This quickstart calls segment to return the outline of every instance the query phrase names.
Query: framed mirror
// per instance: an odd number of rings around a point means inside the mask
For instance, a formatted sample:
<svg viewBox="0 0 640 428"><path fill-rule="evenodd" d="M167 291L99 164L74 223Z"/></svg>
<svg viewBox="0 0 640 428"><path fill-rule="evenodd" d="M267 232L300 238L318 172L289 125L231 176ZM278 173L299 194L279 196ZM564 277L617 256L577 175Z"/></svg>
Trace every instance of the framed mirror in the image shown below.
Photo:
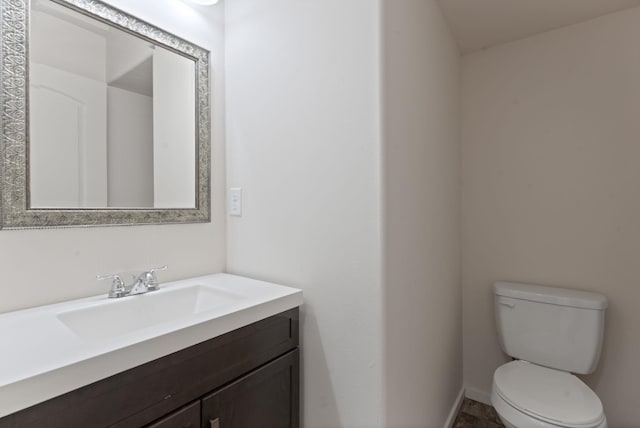
<svg viewBox="0 0 640 428"><path fill-rule="evenodd" d="M7 229L52 227L210 222L210 163L209 52L204 49L97 0L2 0L2 100L0 161L1 227Z"/></svg>

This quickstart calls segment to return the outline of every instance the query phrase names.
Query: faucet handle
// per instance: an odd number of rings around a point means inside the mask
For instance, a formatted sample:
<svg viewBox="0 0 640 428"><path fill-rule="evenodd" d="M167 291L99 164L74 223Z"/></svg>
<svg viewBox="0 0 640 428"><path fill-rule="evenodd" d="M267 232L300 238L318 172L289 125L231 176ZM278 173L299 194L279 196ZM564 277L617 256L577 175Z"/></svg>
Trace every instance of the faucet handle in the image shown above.
<svg viewBox="0 0 640 428"><path fill-rule="evenodd" d="M118 298L126 296L126 289L125 284L119 274L111 274L107 275L97 275L96 278L98 280L103 280L112 279L112 287L108 295L109 298Z"/></svg>
<svg viewBox="0 0 640 428"><path fill-rule="evenodd" d="M156 272L165 270L169 267L166 265L164 266L150 269L145 273L143 274L145 278L146 285L148 289L153 290L157 289L158 285L158 280L156 274L155 275Z"/></svg>
<svg viewBox="0 0 640 428"><path fill-rule="evenodd" d="M158 271L163 271L167 269L168 267L169 266L165 265L164 266L156 268L153 268L148 271L149 273L154 274Z"/></svg>

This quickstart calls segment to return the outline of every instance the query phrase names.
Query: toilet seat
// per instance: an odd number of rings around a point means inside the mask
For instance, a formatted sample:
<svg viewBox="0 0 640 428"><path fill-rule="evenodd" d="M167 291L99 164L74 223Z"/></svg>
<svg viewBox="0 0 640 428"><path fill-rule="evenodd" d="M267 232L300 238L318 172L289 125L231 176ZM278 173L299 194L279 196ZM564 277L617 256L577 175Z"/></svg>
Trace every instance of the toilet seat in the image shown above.
<svg viewBox="0 0 640 428"><path fill-rule="evenodd" d="M599 426L605 419L602 405L596 394L585 384L575 376L569 373L540 366L524 361L518 360L506 364L498 368L494 374L494 388L496 393L507 403L519 411L533 418L555 425L570 428L591 428Z"/></svg>

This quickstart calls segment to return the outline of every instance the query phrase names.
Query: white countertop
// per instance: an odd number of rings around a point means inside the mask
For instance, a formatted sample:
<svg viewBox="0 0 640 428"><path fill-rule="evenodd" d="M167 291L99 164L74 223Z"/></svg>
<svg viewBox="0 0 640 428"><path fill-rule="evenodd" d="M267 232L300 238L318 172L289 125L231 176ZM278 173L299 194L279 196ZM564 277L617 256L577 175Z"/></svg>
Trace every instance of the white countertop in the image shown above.
<svg viewBox="0 0 640 428"><path fill-rule="evenodd" d="M8 313L0 314L0 417L4 416L177 351L303 304L302 290L227 274L216 274L163 284L157 292L111 300L104 295ZM92 332L80 334L61 321L61 315L80 310L89 314L93 310L124 303L129 299L143 299L195 285L217 293L231 294L239 297L227 300L213 309L147 326L133 326L129 329L122 329L114 335L102 324L95 337L88 337Z"/></svg>

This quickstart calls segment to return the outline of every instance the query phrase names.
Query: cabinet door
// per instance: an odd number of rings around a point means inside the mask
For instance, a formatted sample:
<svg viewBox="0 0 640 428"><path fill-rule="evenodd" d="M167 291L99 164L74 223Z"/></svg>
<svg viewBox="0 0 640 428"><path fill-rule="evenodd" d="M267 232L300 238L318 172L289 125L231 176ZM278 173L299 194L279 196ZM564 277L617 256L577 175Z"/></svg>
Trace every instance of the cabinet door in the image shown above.
<svg viewBox="0 0 640 428"><path fill-rule="evenodd" d="M202 402L202 428L299 428L299 353L297 349L267 364L208 396Z"/></svg>
<svg viewBox="0 0 640 428"><path fill-rule="evenodd" d="M148 426L147 428L200 428L201 413L200 412L200 400L187 406L175 412Z"/></svg>

